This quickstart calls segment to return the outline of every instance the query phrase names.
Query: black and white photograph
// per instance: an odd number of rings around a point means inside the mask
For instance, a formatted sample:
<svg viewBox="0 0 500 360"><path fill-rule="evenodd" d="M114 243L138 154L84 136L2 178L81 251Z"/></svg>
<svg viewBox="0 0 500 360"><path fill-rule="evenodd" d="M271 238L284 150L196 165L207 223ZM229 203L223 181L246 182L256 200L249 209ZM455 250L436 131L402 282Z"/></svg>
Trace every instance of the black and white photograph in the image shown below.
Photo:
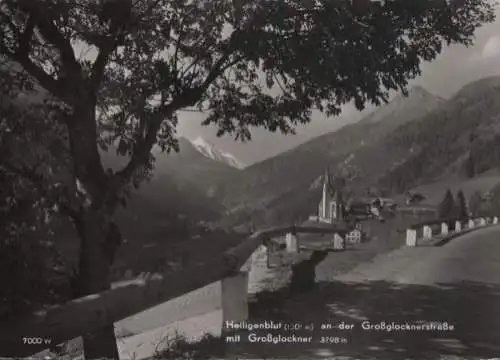
<svg viewBox="0 0 500 360"><path fill-rule="evenodd" d="M500 3L496 0L0 0L0 360L500 360Z"/></svg>

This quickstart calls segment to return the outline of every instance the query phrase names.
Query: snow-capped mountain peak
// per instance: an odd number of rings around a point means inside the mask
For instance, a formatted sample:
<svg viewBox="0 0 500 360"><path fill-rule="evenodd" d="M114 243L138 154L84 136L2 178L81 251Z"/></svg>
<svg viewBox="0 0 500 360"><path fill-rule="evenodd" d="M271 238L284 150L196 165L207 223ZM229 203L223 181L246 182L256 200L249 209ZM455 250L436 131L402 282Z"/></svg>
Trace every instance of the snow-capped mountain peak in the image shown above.
<svg viewBox="0 0 500 360"><path fill-rule="evenodd" d="M245 166L231 154L218 149L215 145L203 139L202 137L198 136L197 138L191 141L192 145L203 155L214 160L224 163L236 168L241 169Z"/></svg>

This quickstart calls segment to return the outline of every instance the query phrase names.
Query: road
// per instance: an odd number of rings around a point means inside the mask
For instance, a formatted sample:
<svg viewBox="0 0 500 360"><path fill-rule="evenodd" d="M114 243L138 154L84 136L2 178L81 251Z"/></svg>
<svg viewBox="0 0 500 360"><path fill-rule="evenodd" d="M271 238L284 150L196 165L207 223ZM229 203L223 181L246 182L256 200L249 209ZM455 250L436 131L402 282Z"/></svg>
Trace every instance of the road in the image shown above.
<svg viewBox="0 0 500 360"><path fill-rule="evenodd" d="M242 333L242 343L231 346L232 356L254 359L258 358L317 359L398 359L477 359L500 358L500 227L496 226L475 231L454 239L442 247L403 248L379 256L349 272L320 283L317 290L286 301L281 321L306 325L314 325L314 330L293 332L298 336L312 337L311 343L277 344L247 344L248 333ZM364 321L374 326L381 323L409 326L406 330L390 331L361 328ZM432 330L415 330L420 321L435 322ZM337 327L343 322L354 326L352 330L342 330ZM332 324L337 329L321 330L321 324ZM256 316L250 321L271 320ZM444 323L448 323L448 330L438 330ZM292 335L290 330L281 335ZM340 340L341 344L327 343ZM260 334L268 333L260 329Z"/></svg>

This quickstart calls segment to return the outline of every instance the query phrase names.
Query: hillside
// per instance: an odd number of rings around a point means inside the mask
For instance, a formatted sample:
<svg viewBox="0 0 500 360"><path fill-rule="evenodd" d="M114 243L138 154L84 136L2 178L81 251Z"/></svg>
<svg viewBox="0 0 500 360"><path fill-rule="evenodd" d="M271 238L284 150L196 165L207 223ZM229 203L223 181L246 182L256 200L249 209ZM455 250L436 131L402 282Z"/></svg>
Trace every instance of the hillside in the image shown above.
<svg viewBox="0 0 500 360"><path fill-rule="evenodd" d="M490 171L471 179L465 179L461 176L457 175L452 175L436 181L420 185L412 189L413 192L424 194L428 197L418 204L422 205L437 206L443 199L445 192L449 189L452 193L455 196L459 190L463 191L467 199L469 199L477 192L484 194L497 186L500 182L500 172L496 171ZM404 196L401 195L398 200L403 201Z"/></svg>
<svg viewBox="0 0 500 360"><path fill-rule="evenodd" d="M171 234L175 229L180 230L184 227L199 221L216 221L224 212L224 207L212 199L207 197L193 185L179 182L167 176L160 176L143 185L131 198L126 208L118 210L117 220L126 234L130 236L134 235L141 236L166 230Z"/></svg>
<svg viewBox="0 0 500 360"><path fill-rule="evenodd" d="M146 228L155 224L174 222L180 217L186 217L193 221L214 221L224 212L224 208L215 198L209 197L209 193L214 184L239 171L228 165L208 158L197 151L187 139L180 138L180 152L167 153L155 152L156 161L153 178L149 181L144 182L132 197L128 207L120 212L121 216L125 216L126 221L122 221L124 226L134 228L131 224L141 223L141 227ZM116 155L113 149L101 154L106 166L116 169L124 165L127 159Z"/></svg>
<svg viewBox="0 0 500 360"><path fill-rule="evenodd" d="M224 188L223 202L232 212L232 221L262 223L287 223L305 218L310 213L315 211L320 192L321 175L327 165L337 175L341 175L347 179L349 189L360 195L373 188L383 195L391 196L425 184L438 182L440 191L447 188L447 184L455 188L488 172L500 168L500 77L491 77L476 81L465 86L447 101L431 95L421 88L414 88L407 97L398 96L388 104L378 109L357 123L343 128L336 132L324 135L276 157L243 170L240 178ZM476 181L478 190L487 191L485 187L492 187L496 178L489 177L490 181ZM243 212L241 203L246 205Z"/></svg>
<svg viewBox="0 0 500 360"><path fill-rule="evenodd" d="M156 159L155 172L155 176L171 176L179 183L184 182L192 184L199 190L208 196L212 195L215 185L222 182L226 179L235 176L240 170L223 162L212 159L199 152L195 147L188 139L181 137L179 140L180 151L177 153L173 152L169 154L157 152L155 152Z"/></svg>
<svg viewBox="0 0 500 360"><path fill-rule="evenodd" d="M382 121L386 124L392 122L396 125L401 125L403 118L403 123L407 120L415 119L420 117L435 109L438 106L446 102L446 100L440 97L435 96L431 94L421 86L416 86L411 88L407 97L401 94L399 94L392 99L388 105L379 108L375 111L369 114L360 121L363 123L374 123ZM412 113L412 117L410 118L406 115L410 112Z"/></svg>
<svg viewBox="0 0 500 360"><path fill-rule="evenodd" d="M416 88L409 92L409 97L397 96L394 100L378 109L357 123L346 126L335 132L323 135L277 156L244 169L229 181L219 186L216 193L231 214L231 219L225 219L229 222L243 222L250 217L257 223L275 223L287 222L304 217L309 212L314 211L320 191L310 185L322 175L326 166L333 168L343 162L353 153L359 149L368 149L404 123L409 122L442 105L443 100L430 94L422 88Z"/></svg>
<svg viewBox="0 0 500 360"><path fill-rule="evenodd" d="M430 113L417 121L401 126L384 141L385 152L407 153L407 159L387 173L379 182L380 187L393 191L403 191L411 187L438 179L458 174L466 179L477 176L500 165L500 148L499 144L500 116L500 77L492 77L474 82L467 85L458 92L442 107L438 110Z"/></svg>

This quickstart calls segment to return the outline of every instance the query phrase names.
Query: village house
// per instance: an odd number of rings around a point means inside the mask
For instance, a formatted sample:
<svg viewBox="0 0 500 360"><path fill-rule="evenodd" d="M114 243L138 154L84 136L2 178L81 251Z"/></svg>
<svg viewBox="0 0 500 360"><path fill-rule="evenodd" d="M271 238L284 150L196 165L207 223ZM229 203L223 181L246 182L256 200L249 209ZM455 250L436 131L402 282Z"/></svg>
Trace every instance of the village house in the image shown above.
<svg viewBox="0 0 500 360"><path fill-rule="evenodd" d="M363 241L364 235L364 234L360 228L356 228L347 234L346 235L346 242L351 244L360 243Z"/></svg>

